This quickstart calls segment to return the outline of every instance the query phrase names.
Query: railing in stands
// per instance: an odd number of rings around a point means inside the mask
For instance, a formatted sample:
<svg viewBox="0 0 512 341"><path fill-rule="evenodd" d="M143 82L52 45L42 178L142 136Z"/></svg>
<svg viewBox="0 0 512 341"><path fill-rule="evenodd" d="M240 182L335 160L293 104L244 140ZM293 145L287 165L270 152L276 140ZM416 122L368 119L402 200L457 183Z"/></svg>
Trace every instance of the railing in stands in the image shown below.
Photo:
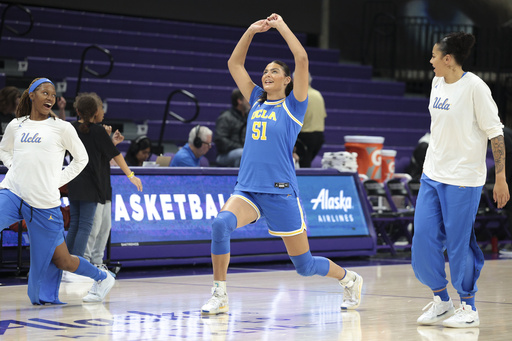
<svg viewBox="0 0 512 341"><path fill-rule="evenodd" d="M0 25L0 43L2 38L3 30L4 28L11 32L12 33L19 36L23 36L27 34L31 31L33 27L34 21L31 11L22 5L16 4L8 4L7 6L2 13ZM21 32L12 26L5 24L5 19L7 15L7 12L12 8L17 8L21 10L23 12L27 14L29 20L29 24L28 28L24 31Z"/></svg>
<svg viewBox="0 0 512 341"><path fill-rule="evenodd" d="M158 145L154 149L154 153L158 155L163 154L163 147L162 145L167 115L169 115L180 122L187 123L193 122L198 117L200 109L199 103L197 99L193 94L186 90L182 89L178 89L171 92L167 98L166 105L162 121L158 143ZM180 94L191 100L195 105L195 112L193 116L189 119L187 119L178 114L174 112L169 110L170 104L173 97L178 94Z"/></svg>
<svg viewBox="0 0 512 341"><path fill-rule="evenodd" d="M88 73L99 78L103 78L107 76L112 71L114 64L114 60L112 55L109 50L102 47L98 45L94 44L87 47L84 50L81 57L80 67L77 81L76 92L77 96L80 90L83 72L84 70ZM97 50L108 57L109 61L109 66L108 70L104 73L100 73L89 68L86 64L84 68L86 53L92 49Z"/></svg>

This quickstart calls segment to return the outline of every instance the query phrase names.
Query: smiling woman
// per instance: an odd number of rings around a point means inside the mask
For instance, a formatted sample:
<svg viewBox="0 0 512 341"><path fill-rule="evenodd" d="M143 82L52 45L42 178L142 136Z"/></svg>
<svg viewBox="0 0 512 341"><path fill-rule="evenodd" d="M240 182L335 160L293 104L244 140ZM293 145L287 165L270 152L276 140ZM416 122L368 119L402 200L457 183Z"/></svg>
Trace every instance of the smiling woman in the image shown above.
<svg viewBox="0 0 512 341"><path fill-rule="evenodd" d="M346 270L325 257L312 256L309 249L306 221L300 199L293 158L293 149L302 126L308 102L309 74L309 61L306 51L280 15L274 13L266 18L254 22L245 32L234 49L228 62L228 66L230 73L241 92L250 104L251 108L248 115L245 142L238 176L233 195L228 200L212 223L212 240L211 249L214 277L212 296L201 309L203 314L219 314L229 310L226 280L230 257L230 235L236 229L255 222L265 216L269 234L281 237L298 274L305 276L318 275L335 278L344 289L341 310L355 309L359 306L363 281L362 277L352 271ZM258 33L263 33L273 28L278 31L294 56L295 76L292 82L290 69L285 63L275 60L269 63L265 68L261 78L261 87L254 83L244 66L247 53L254 36Z"/></svg>
<svg viewBox="0 0 512 341"><path fill-rule="evenodd" d="M44 120L48 118L48 115L52 115L51 109L56 101L56 93L54 84L50 80L46 78L40 78L31 84L29 91L29 97L32 104L32 109L30 113L30 118L35 121Z"/></svg>
<svg viewBox="0 0 512 341"><path fill-rule="evenodd" d="M0 185L0 230L24 218L26 222L31 243L30 252L30 269L28 285L28 294L32 304L61 304L58 296L62 270L66 270L95 279L93 288L100 302L114 285L114 277L107 272L97 268L82 258L70 255L64 241L64 225L60 206L61 202L59 188L66 184L80 173L88 163L88 155L75 130L70 123L57 118L51 111L56 99L55 87L48 78L36 78L23 93L16 111L16 118L9 123L0 144L0 159L9 170ZM62 166L66 149L74 156L72 162L63 170Z"/></svg>

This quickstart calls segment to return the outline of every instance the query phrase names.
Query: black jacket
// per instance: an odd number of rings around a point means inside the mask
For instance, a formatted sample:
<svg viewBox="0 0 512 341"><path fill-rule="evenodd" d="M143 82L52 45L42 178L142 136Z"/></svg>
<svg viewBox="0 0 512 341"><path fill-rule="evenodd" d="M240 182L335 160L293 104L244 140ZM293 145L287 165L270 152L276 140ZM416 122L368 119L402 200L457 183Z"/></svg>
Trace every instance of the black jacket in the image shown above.
<svg viewBox="0 0 512 341"><path fill-rule="evenodd" d="M218 154L226 154L232 150L243 147L245 139L246 118L243 117L242 113L234 108L225 111L217 118L216 122L214 138L214 142L217 148Z"/></svg>

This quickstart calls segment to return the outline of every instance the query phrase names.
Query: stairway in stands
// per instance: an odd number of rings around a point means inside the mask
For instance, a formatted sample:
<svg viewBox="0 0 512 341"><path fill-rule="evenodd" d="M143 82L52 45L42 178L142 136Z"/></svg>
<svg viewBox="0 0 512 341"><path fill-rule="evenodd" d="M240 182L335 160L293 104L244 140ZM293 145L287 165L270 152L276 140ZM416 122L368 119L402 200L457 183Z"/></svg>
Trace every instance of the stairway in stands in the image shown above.
<svg viewBox="0 0 512 341"><path fill-rule="evenodd" d="M114 60L112 72L104 78L97 78L84 72L80 92L93 91L99 94L108 105L107 118L110 122L132 122L148 126L147 134L154 142L158 139L167 97L173 90L184 89L195 95L200 104L200 112L196 122L185 124L169 118L166 124L164 142L184 145L191 127L197 124L205 125L214 130L215 120L219 114L230 106L230 94L235 85L227 69L227 59L246 28L180 22L29 6L34 18L34 26L26 36L16 37L5 29L0 44L0 60L26 62L26 71L12 75L0 73L0 86L21 79L27 84L32 78L45 76L66 86L61 90L69 103L75 98L81 57L84 50L93 43L109 50ZM404 93L405 85L398 82L373 80L371 67L339 63L339 51L306 46L310 62L310 71L313 77L312 86L323 93L327 109L326 130L326 142L321 152L344 150L344 135L368 135L385 137L384 148L397 150L397 159L409 157L418 140L429 128L428 99L407 97ZM266 64L275 59L283 60L293 69L293 57L277 31L256 35L248 54L246 68L257 83ZM90 49L87 55L87 66L101 73L108 70L109 62L104 55ZM194 104L181 97L171 103L171 110L185 117L193 116ZM23 27L25 19L15 11L5 19L13 27ZM212 163L216 155L212 150L207 156ZM298 38L305 44L306 36L298 33ZM0 12L6 6L0 3Z"/></svg>

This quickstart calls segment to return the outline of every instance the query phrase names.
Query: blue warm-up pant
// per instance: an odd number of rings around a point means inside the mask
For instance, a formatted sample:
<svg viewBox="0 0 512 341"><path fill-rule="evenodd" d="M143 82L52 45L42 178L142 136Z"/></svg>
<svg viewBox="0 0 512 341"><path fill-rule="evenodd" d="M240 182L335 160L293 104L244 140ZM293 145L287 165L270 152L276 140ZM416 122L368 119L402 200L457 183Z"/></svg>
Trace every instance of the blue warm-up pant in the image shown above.
<svg viewBox="0 0 512 341"><path fill-rule="evenodd" d="M484 263L483 254L477 244L473 227L481 196L482 186L476 187L469 187L449 185L434 181L423 174L415 210L414 227L414 234L412 248L412 266L419 281L435 291L445 288L448 282L446 278L444 250L447 251L450 269L452 285L461 297L473 296L477 290L476 282Z"/></svg>

